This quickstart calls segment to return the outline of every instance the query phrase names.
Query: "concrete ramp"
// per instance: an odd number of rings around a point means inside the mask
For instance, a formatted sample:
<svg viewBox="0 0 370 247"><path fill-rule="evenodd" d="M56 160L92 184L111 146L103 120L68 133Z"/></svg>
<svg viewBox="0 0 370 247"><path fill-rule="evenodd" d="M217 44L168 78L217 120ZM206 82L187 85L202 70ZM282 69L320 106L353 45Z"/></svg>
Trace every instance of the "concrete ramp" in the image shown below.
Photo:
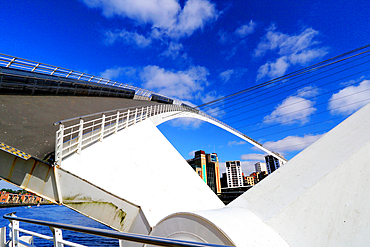
<svg viewBox="0 0 370 247"><path fill-rule="evenodd" d="M370 242L370 177L370 105L367 105L340 124L268 177L224 208L220 209L173 214L162 220L153 230L151 234L168 237L172 236L179 232L183 232L181 239L203 239L204 242L225 243L225 239L236 246L252 247L271 246L311 247L316 246L368 246ZM199 224L206 230L197 231Z"/></svg>
<svg viewBox="0 0 370 247"><path fill-rule="evenodd" d="M118 230L139 233L148 234L153 226L157 224L160 220L170 214L177 212L222 208L224 205L213 192L192 169L178 152L154 125L151 121L143 121L106 138L101 142L96 143L86 148L79 154L75 154L63 159L62 166L59 175L60 186L64 204L97 220L107 223ZM71 174L77 179L71 180ZM114 217L116 222L111 222Z"/></svg>
<svg viewBox="0 0 370 247"><path fill-rule="evenodd" d="M370 194L369 190L370 184L370 105L367 105L340 124L312 145L293 158L284 166L276 171L266 179L230 204L227 208L244 208L253 212L276 231L292 246L368 246L370 239Z"/></svg>

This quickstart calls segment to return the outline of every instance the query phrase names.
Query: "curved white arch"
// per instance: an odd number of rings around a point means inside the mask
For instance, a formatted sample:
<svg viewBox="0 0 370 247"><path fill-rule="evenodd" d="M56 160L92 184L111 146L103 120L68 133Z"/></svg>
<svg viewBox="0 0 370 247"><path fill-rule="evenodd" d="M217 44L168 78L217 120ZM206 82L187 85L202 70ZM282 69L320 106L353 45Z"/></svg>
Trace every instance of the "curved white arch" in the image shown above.
<svg viewBox="0 0 370 247"><path fill-rule="evenodd" d="M149 119L157 126L162 123L175 119L180 118L192 118L200 120L207 122L227 131L232 134L244 140L270 155L271 155L280 160L282 162L286 164L287 160L276 153L267 149L261 144L239 131L212 117L205 113L200 111L195 110L193 111L183 111L165 112L154 116Z"/></svg>

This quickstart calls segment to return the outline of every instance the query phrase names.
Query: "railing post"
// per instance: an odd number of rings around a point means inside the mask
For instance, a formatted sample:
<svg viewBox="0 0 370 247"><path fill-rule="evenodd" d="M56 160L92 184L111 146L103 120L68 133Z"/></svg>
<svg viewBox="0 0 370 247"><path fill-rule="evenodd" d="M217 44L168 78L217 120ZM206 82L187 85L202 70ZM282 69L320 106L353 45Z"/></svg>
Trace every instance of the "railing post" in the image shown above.
<svg viewBox="0 0 370 247"><path fill-rule="evenodd" d="M126 123L126 130L128 128L128 124L130 116L130 111L128 108L127 112Z"/></svg>
<svg viewBox="0 0 370 247"><path fill-rule="evenodd" d="M121 112L117 111L116 120L115 133L119 132L118 131L119 119L120 113Z"/></svg>
<svg viewBox="0 0 370 247"><path fill-rule="evenodd" d="M105 114L102 115L101 129L99 141L103 141L104 135L105 120Z"/></svg>
<svg viewBox="0 0 370 247"><path fill-rule="evenodd" d="M142 109L140 118L140 122L144 121L143 120L144 108L143 106Z"/></svg>
<svg viewBox="0 0 370 247"><path fill-rule="evenodd" d="M60 122L59 129L56 133L55 156L55 160L57 165L60 166L61 164L63 148L64 130L64 125L61 123Z"/></svg>
<svg viewBox="0 0 370 247"><path fill-rule="evenodd" d="M150 112L149 117L151 117L152 111L152 107L154 106L150 106Z"/></svg>
<svg viewBox="0 0 370 247"><path fill-rule="evenodd" d="M11 220L11 239L12 247L19 247L19 230L18 232L19 226L19 221L13 220ZM15 216L14 214L13 216Z"/></svg>
<svg viewBox="0 0 370 247"><path fill-rule="evenodd" d="M84 122L82 118L80 120L79 128L78 143L77 153L80 154L81 152L82 146L83 130L83 124Z"/></svg>
<svg viewBox="0 0 370 247"><path fill-rule="evenodd" d="M61 247L65 246L59 241L63 240L62 230L57 228L54 228L50 227L51 231L52 229L53 234L54 246L57 247Z"/></svg>
<svg viewBox="0 0 370 247"><path fill-rule="evenodd" d="M145 118L146 120L148 118L149 106L147 106Z"/></svg>
<svg viewBox="0 0 370 247"><path fill-rule="evenodd" d="M134 120L134 124L136 124L137 120L137 116L138 108L136 108L135 113Z"/></svg>

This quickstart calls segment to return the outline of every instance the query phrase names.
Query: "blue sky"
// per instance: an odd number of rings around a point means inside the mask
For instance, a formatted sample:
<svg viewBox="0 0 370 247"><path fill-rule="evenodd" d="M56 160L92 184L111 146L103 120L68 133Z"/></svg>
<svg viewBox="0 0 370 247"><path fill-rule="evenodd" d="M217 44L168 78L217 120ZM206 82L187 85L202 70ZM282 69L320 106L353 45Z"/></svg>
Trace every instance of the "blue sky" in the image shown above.
<svg viewBox="0 0 370 247"><path fill-rule="evenodd" d="M370 22L368 18L369 2L365 0L287 1L266 1L156 0L79 0L41 1L4 1L0 10L0 41L1 53L104 77L141 87L198 105L256 85L369 43ZM229 103L225 101L209 113L262 143L274 151L279 151L289 159L365 103L355 104L353 109L335 110L336 105L345 100L329 101L343 94L369 87L367 72L337 82L344 86L339 89L332 86L323 89L314 83L273 91L270 96L267 89L256 99L250 109L245 107L232 112L226 107ZM218 128L193 120L177 121L161 124L160 129L186 159L191 158L193 151L201 149L218 153L222 168L224 162L228 160L241 160L244 172L248 174L254 170L253 164L263 158L263 154L248 144ZM328 119L337 116L337 118L318 126L313 125L315 118ZM284 115L288 108L300 109L297 114ZM331 110L321 115L313 115L320 112L321 108ZM275 130L274 135L270 135L270 131ZM358 84L349 84L354 80ZM253 96L242 96L247 99Z"/></svg>

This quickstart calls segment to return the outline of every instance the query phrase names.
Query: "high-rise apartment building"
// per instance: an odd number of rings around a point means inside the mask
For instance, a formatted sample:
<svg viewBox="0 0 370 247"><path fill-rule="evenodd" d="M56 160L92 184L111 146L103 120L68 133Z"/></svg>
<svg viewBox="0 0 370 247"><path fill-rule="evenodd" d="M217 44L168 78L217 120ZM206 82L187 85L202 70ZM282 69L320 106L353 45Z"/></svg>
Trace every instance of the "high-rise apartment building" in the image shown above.
<svg viewBox="0 0 370 247"><path fill-rule="evenodd" d="M266 163L261 162L257 162L256 164L255 162L255 170L256 172L260 172L267 171L267 168Z"/></svg>
<svg viewBox="0 0 370 247"><path fill-rule="evenodd" d="M226 165L227 183L228 187L239 187L243 186L243 176L240 161L226 161Z"/></svg>
<svg viewBox="0 0 370 247"><path fill-rule="evenodd" d="M197 173L212 190L217 194L221 193L221 184L220 179L219 164L218 157L216 153L206 154L203 150L195 151L195 155L194 159L186 160L189 164Z"/></svg>
<svg viewBox="0 0 370 247"><path fill-rule="evenodd" d="M284 165L284 162L283 162L271 155L266 155L265 158L267 169L268 174L270 174L279 168L283 165Z"/></svg>

